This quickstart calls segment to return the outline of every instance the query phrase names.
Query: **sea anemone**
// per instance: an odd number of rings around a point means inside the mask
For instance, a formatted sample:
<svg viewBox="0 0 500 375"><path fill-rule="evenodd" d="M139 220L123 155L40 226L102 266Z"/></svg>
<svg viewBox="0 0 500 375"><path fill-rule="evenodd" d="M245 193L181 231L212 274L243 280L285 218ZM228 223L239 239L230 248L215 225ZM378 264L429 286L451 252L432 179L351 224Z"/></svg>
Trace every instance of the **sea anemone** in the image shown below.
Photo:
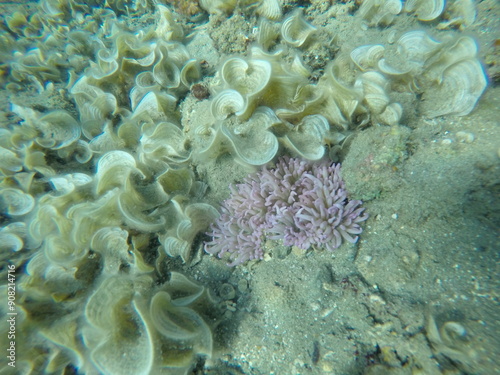
<svg viewBox="0 0 500 375"><path fill-rule="evenodd" d="M285 157L280 159L273 170L265 168L260 172L249 176L240 184L230 186L231 196L223 202L221 215L211 227L212 241L205 243L205 251L221 258L229 258L231 267L253 259L262 259L264 252L262 246L265 239L282 240L285 246L296 246L305 250L313 246L323 246L330 251L340 246L343 239L352 243L356 242L362 230L359 223L369 218L360 206L362 202L358 200L349 200L345 185L340 176L340 165L325 161L315 164L297 159Z"/></svg>

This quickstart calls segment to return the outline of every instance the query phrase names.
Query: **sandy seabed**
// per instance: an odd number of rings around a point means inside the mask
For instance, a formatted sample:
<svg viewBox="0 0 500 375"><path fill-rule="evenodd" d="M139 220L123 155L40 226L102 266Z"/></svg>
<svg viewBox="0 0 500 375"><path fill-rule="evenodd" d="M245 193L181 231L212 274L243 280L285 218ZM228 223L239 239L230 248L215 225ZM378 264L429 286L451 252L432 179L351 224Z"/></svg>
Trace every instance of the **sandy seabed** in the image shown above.
<svg viewBox="0 0 500 375"><path fill-rule="evenodd" d="M237 292L225 301L227 312L214 333L214 357L191 372L198 374L290 375L295 374L500 374L499 241L500 215L500 94L498 82L500 12L498 2L484 1L476 4L478 13L476 22L464 31L479 43L479 55L489 77L489 86L471 113L464 117L449 116L427 119L419 115L418 108L406 108L399 126L370 126L354 132L339 155L347 188L355 199L362 199L370 218L363 224L364 230L357 244L344 244L333 253L318 249L306 251L284 247L277 241L266 242L267 257L262 261L229 269L220 259L203 254L195 264L185 265L176 260L167 259L169 269L181 271L219 293L222 284L231 284ZM318 37L335 36L335 45L343 52L364 44L384 43L391 31L403 32L415 29L432 29L436 23L421 23L407 13L398 14L390 28L363 27L352 1L325 6L322 1L285 3L284 10L303 5L307 20L329 32ZM237 12L226 19L201 18L199 31L215 42L215 50L200 48L199 60L217 61L222 55L243 54L249 43L246 39L253 26L243 14ZM234 163L231 157L224 156L209 164L195 166L209 187L207 201L216 206L229 195L228 184L240 181L249 170ZM64 107L28 88L24 92L0 91L1 126L9 122L10 103ZM179 103L184 118L182 124L192 122L197 115L190 112L194 99L189 97ZM0 7L3 15L15 9L17 4L2 1ZM24 4L25 9L32 9L35 4ZM4 216L2 226L10 221Z"/></svg>

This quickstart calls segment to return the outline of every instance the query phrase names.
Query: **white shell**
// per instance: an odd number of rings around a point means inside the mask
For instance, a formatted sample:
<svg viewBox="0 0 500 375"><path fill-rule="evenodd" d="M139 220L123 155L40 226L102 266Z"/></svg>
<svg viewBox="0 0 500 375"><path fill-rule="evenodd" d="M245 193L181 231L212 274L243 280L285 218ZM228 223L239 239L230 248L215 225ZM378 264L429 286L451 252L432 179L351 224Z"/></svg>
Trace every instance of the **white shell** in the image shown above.
<svg viewBox="0 0 500 375"><path fill-rule="evenodd" d="M355 87L361 89L365 95L368 94L373 94L384 93L388 87L388 82L386 78L381 74L377 72L372 71L361 74L357 79L355 83Z"/></svg>
<svg viewBox="0 0 500 375"><path fill-rule="evenodd" d="M159 59L157 63L153 66L153 75L157 83L163 87L170 88L177 88L180 84L180 71L176 64L169 58L167 50L164 48L158 48Z"/></svg>
<svg viewBox="0 0 500 375"><path fill-rule="evenodd" d="M91 62L91 67L88 72L89 76L98 81L113 80L114 77L118 75L119 69L119 65L117 61L119 56L117 50L112 51L101 47L97 54L97 64Z"/></svg>
<svg viewBox="0 0 500 375"><path fill-rule="evenodd" d="M158 14L159 12L160 18L158 23L156 26L155 30L158 36L163 39L168 40L180 40L184 37L184 32L180 23L175 20L171 11L165 6L157 4Z"/></svg>
<svg viewBox="0 0 500 375"><path fill-rule="evenodd" d="M199 0L199 4L201 8L208 12L212 14L219 14L228 13L232 12L236 5L237 0Z"/></svg>
<svg viewBox="0 0 500 375"><path fill-rule="evenodd" d="M180 256L184 263L188 263L192 257L191 252L191 246L194 239L198 233L206 231L211 223L215 221L219 216L219 212L211 205L203 203L194 203L189 205L183 210L175 200L171 200L174 204L176 213L179 217L179 219L174 227L169 230L166 236L160 239L165 251L168 255L173 257Z"/></svg>
<svg viewBox="0 0 500 375"><path fill-rule="evenodd" d="M323 157L325 150L324 146L326 137L329 132L329 125L327 119L320 115L310 115L304 117L298 125L284 137L285 144L294 153L299 155L303 158L309 160L318 160Z"/></svg>
<svg viewBox="0 0 500 375"><path fill-rule="evenodd" d="M310 77L311 73L308 68L305 67L301 58L299 54L295 52L295 56L289 70L291 74L298 75L303 77L306 78Z"/></svg>
<svg viewBox="0 0 500 375"><path fill-rule="evenodd" d="M220 120L227 118L229 115L241 113L245 108L246 102L242 95L238 91L231 89L226 89L217 94L212 100L211 105L211 112L214 118Z"/></svg>
<svg viewBox="0 0 500 375"><path fill-rule="evenodd" d="M193 310L189 308L173 305L169 294L164 291L157 292L152 300L150 309L152 322L157 331L167 338L182 341L188 341L197 340L202 333L208 338L210 338L210 344L206 351L211 353L211 335L210 330L201 317Z"/></svg>
<svg viewBox="0 0 500 375"><path fill-rule="evenodd" d="M268 19L273 20L277 20L282 17L282 12L279 0L261 0L261 3L257 8L255 12L260 15Z"/></svg>
<svg viewBox="0 0 500 375"><path fill-rule="evenodd" d="M85 308L85 320L88 325L82 332L83 338L87 348L90 352L89 359L97 369L99 373L112 374L124 374L129 372L135 374L147 374L151 372L153 366L154 356L153 341L149 325L134 299L134 284L131 279L121 276L112 276L103 280L96 291L90 297ZM126 338L116 332L126 332L130 337Z"/></svg>
<svg viewBox="0 0 500 375"><path fill-rule="evenodd" d="M77 246L68 239L65 232L64 236L51 234L44 239L43 247L47 259L52 263L65 267L72 267L79 263L84 256L86 255L87 251L85 248ZM59 219L60 225L65 219Z"/></svg>
<svg viewBox="0 0 500 375"><path fill-rule="evenodd" d="M137 120L141 119L157 121L164 121L175 111L176 99L175 97L169 94L165 94L158 92L149 92L137 103L132 103L133 114L132 118Z"/></svg>
<svg viewBox="0 0 500 375"><path fill-rule="evenodd" d="M407 0L403 9L407 12L414 12L419 20L424 21L431 21L435 19L441 15L444 9L446 1L444 0Z"/></svg>
<svg viewBox="0 0 500 375"><path fill-rule="evenodd" d="M394 67L388 64L386 60L386 59L383 58L379 60L377 65L379 70L383 73L388 76L391 76L395 78L401 78L405 76L407 76L411 73L411 69L402 70Z"/></svg>
<svg viewBox="0 0 500 375"><path fill-rule="evenodd" d="M186 62L182 68L180 73L180 77L182 84L189 88L191 85L199 80L201 76L201 71L199 63L196 59L191 59Z"/></svg>
<svg viewBox="0 0 500 375"><path fill-rule="evenodd" d="M403 58L416 63L421 66L435 51L439 47L441 43L431 38L425 31L418 30L404 33L397 42L398 48L398 52Z"/></svg>
<svg viewBox="0 0 500 375"><path fill-rule="evenodd" d="M160 212L156 210L149 212L155 207L164 205L168 201L168 196L163 190L160 184L155 181L147 186L147 188L143 186L145 177L140 171L135 171L128 180L126 186L118 197L118 209L124 222L131 228L144 232L149 232L151 233L159 231L165 228L168 219Z"/></svg>
<svg viewBox="0 0 500 375"><path fill-rule="evenodd" d="M283 39L289 44L295 47L299 47L303 45L308 38L317 28L306 21L303 16L302 12L302 8L299 8L283 21L281 28L281 34Z"/></svg>
<svg viewBox="0 0 500 375"><path fill-rule="evenodd" d="M360 7L358 12L363 19L370 26L387 25L391 24L395 16L400 13L402 9L402 5L401 0L364 0Z"/></svg>
<svg viewBox="0 0 500 375"><path fill-rule="evenodd" d="M66 147L79 139L81 134L80 124L68 113L63 110L55 110L39 118L36 126L43 134L41 137L37 138L37 143L44 147L54 149L58 149Z"/></svg>
<svg viewBox="0 0 500 375"><path fill-rule="evenodd" d="M23 164L20 158L18 158L16 154L12 151L0 146L0 170L3 170L11 172L20 172L23 168ZM0 132L0 136L7 136L7 134L3 135ZM5 130L4 128L0 130Z"/></svg>
<svg viewBox="0 0 500 375"><path fill-rule="evenodd" d="M259 94L268 85L271 75L271 65L267 60L253 59L246 60L244 59L235 57L227 60L223 65L221 71L221 75L224 81L229 88L236 90L241 94L250 96Z"/></svg>
<svg viewBox="0 0 500 375"><path fill-rule="evenodd" d="M278 151L279 143L275 135L269 131L267 129L280 122L272 110L266 107L258 107L248 121L235 125L225 122L221 128L222 132L230 142L237 158L247 164L254 165L263 165L269 162L275 156Z"/></svg>
<svg viewBox="0 0 500 375"><path fill-rule="evenodd" d="M25 215L32 211L35 205L35 201L33 197L29 194L27 194L16 188L4 188L0 190L0 206L3 212L13 216L20 216Z"/></svg>
<svg viewBox="0 0 500 375"><path fill-rule="evenodd" d="M422 106L422 112L427 116L431 118L444 115L451 114L459 116L463 116L468 114L472 111L487 85L486 75L481 65L477 59L468 59L455 64L444 72L442 82L438 85L424 92Z"/></svg>
<svg viewBox="0 0 500 375"><path fill-rule="evenodd" d="M129 253L129 246L127 242L128 236L128 232L118 227L104 227L96 231L92 238L90 245L92 250L102 255L105 266L105 270L107 274L117 274L123 261L130 263L132 259Z"/></svg>
<svg viewBox="0 0 500 375"><path fill-rule="evenodd" d="M426 61L425 66L424 64L425 74L430 78L437 81L439 83L441 82L446 71L448 69L453 65L463 60L471 59L475 58L478 50L477 43L470 37L465 36L460 38L448 45L443 43L440 51Z"/></svg>
<svg viewBox="0 0 500 375"><path fill-rule="evenodd" d="M49 181L57 193L58 196L60 196L72 193L77 187L86 185L92 182L92 177L86 174L80 173L76 173L72 174L68 174L60 177L54 177L49 179Z"/></svg>
<svg viewBox="0 0 500 375"><path fill-rule="evenodd" d="M150 67L154 62L156 58L156 54L155 50L151 50L148 54L143 57L139 58L134 58L124 57L122 60L122 70L130 71L140 69L144 69Z"/></svg>
<svg viewBox="0 0 500 375"><path fill-rule="evenodd" d="M92 158L93 154L92 150L90 148L88 143L80 139L76 143L74 153L75 161L76 159L79 163L84 164L88 162Z"/></svg>
<svg viewBox="0 0 500 375"><path fill-rule="evenodd" d="M0 232L0 252L1 250L3 255L11 252L16 252L22 249L24 245L23 239L17 235L9 232L2 229Z"/></svg>
<svg viewBox="0 0 500 375"><path fill-rule="evenodd" d="M136 162L134 157L128 153L123 151L115 150L106 153L100 158L97 165L97 169L95 177L97 182L97 193L99 194L104 191L117 186L123 186L130 172L136 169Z"/></svg>
<svg viewBox="0 0 500 375"><path fill-rule="evenodd" d="M376 116L376 119L380 122L386 125L397 125L402 115L403 110L402 106L398 103L390 103L380 115Z"/></svg>
<svg viewBox="0 0 500 375"><path fill-rule="evenodd" d="M6 254L10 252L16 252L22 249L24 245L24 241L23 240L26 236L26 224L23 222L13 222L4 227L0 229L0 249L3 253L1 254Z"/></svg>
<svg viewBox="0 0 500 375"><path fill-rule="evenodd" d="M365 71L369 69L373 69L384 55L385 47L381 45L365 45L356 48L351 52L350 56L352 60L360 70Z"/></svg>
<svg viewBox="0 0 500 375"><path fill-rule="evenodd" d="M159 89L159 85L156 81L152 72L150 71L146 71L139 73L135 78L135 82L138 90L143 93L145 92L154 91L155 89Z"/></svg>
<svg viewBox="0 0 500 375"><path fill-rule="evenodd" d="M385 110L390 101L386 91L388 85L387 81L383 75L377 72L365 72L356 80L355 87L360 88L363 92L364 96L364 100L369 109L372 114L380 114Z"/></svg>
<svg viewBox="0 0 500 375"><path fill-rule="evenodd" d="M179 127L172 123L168 122L161 122L157 124L148 124L143 126L143 132L137 152L140 161L155 170L163 172L170 162L177 163L185 162L189 159L190 153L185 147L186 142L185 135Z"/></svg>
<svg viewBox="0 0 500 375"><path fill-rule="evenodd" d="M323 115L328 119L331 124L337 125L345 129L348 127L356 110L357 110L362 99L362 92L356 88L349 87L340 82L338 78L338 73L339 67L335 63L328 65L325 69L325 73L318 83L323 101L321 105ZM317 100L312 101L317 103Z"/></svg>
<svg viewBox="0 0 500 375"><path fill-rule="evenodd" d="M384 93L377 93L375 94L367 94L364 99L371 113L375 114L379 114L383 112L386 108L390 101L389 97Z"/></svg>
<svg viewBox="0 0 500 375"><path fill-rule="evenodd" d="M476 21L477 12L474 0L456 0L446 8L444 16L447 20L440 23L437 26L438 29L443 29L452 27L458 25L461 30L472 25Z"/></svg>

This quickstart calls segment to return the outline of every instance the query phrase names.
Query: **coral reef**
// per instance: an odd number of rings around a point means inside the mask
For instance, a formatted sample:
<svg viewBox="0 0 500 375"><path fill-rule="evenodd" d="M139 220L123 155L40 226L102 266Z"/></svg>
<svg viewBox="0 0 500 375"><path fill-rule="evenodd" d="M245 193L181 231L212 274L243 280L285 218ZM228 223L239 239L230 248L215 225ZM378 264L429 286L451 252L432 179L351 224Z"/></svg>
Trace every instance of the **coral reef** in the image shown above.
<svg viewBox="0 0 500 375"><path fill-rule="evenodd" d="M398 91L412 96L421 95L424 100L415 103L426 117L431 118L451 114L463 116L471 112L487 86L486 75L477 57L477 43L469 36L455 37L447 34L439 41L422 30L406 32L394 43L357 46L348 56L342 55L323 66L317 82L310 79L313 75L311 67L305 65L302 57L314 42L314 34L319 29L306 21L301 11L295 11L282 22L280 36L267 19L256 27L257 45L251 45L247 57L233 56L222 60L211 89L214 94L208 104L203 101L193 104L192 111L204 114L199 118L193 115L195 126L184 125L187 130L186 136L193 145L193 160L199 163L229 152L239 163L263 166L277 156L280 144L291 154L309 160L318 160L324 155L325 145L337 145L358 126L373 125L399 125L406 109L393 99ZM278 37L281 43L278 48L270 48ZM354 65L345 63L349 58Z"/></svg>
<svg viewBox="0 0 500 375"><path fill-rule="evenodd" d="M223 203L222 214L212 226L210 234L214 239L205 245L205 251L221 258L228 258L232 267L253 259L262 259L264 254L263 243L265 239L283 239L284 245L307 249L313 246L324 246L329 252L340 246L343 239L352 243L356 242L359 234L362 230L359 224L368 218L360 206L362 202L358 200L349 200L340 173L340 164L332 164L326 160L317 164L313 164L293 158L284 157L280 159L275 168L264 170L245 179L243 183L230 187L232 196Z"/></svg>

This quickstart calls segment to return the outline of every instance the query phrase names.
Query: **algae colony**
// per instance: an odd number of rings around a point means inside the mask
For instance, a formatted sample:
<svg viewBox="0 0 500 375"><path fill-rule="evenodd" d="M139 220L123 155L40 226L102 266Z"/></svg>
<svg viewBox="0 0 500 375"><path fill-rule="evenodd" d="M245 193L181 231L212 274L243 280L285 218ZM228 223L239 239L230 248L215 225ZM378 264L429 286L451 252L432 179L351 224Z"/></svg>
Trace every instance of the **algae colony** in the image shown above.
<svg viewBox="0 0 500 375"><path fill-rule="evenodd" d="M336 374L500 374L499 296L500 160L500 7L497 1L443 0L305 0L41 0L37 2L0 2L0 244L1 274L0 374L245 374L249 375ZM288 246L277 236L263 236L261 257L228 268L227 261L203 251L211 240L210 227L221 215L221 203L235 193L229 187L289 156L312 163L338 162L349 199L361 200L369 217L355 228L360 239L304 248Z"/></svg>

